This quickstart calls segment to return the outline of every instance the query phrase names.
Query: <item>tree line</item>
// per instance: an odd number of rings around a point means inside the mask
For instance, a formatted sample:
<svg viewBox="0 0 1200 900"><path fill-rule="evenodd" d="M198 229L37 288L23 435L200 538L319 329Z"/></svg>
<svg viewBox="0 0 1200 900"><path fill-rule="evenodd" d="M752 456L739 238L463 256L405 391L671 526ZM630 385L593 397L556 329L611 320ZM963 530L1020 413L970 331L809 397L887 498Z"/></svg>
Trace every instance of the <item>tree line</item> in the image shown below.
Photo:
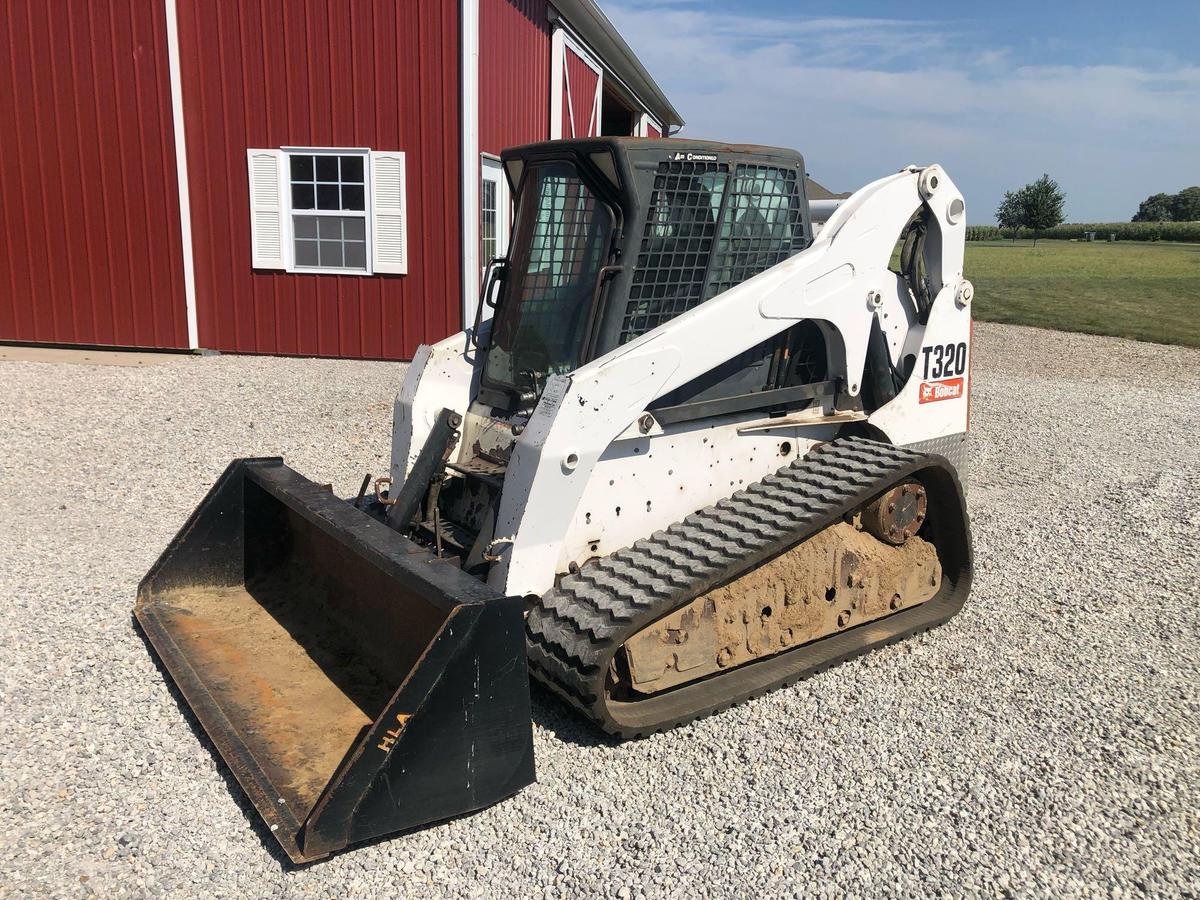
<svg viewBox="0 0 1200 900"><path fill-rule="evenodd" d="M1065 196L1056 181L1045 173L1041 178L1015 191L1006 191L995 215L1000 234L1016 240L1022 231L1031 233L1035 246L1038 239L1064 223ZM1157 193L1142 201L1131 223L1200 223L1200 186L1190 186L1175 194ZM1189 236L1177 237L1172 233L1172 239L1189 240Z"/></svg>
<svg viewBox="0 0 1200 900"><path fill-rule="evenodd" d="M1190 186L1175 194L1157 193L1142 201L1137 211L1132 218L1131 222L1189 222L1200 221L1200 186Z"/></svg>

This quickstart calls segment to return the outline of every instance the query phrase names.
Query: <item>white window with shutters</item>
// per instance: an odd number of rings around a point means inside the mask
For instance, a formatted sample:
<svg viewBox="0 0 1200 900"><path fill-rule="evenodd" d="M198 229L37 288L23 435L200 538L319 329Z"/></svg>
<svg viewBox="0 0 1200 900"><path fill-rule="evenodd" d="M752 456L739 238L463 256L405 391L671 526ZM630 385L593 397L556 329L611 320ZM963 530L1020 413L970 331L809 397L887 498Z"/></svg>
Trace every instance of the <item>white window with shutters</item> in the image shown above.
<svg viewBox="0 0 1200 900"><path fill-rule="evenodd" d="M255 268L280 269L296 273L371 274L403 274L407 272L405 155L401 152L372 151L360 148L292 148L247 150L252 242L252 263Z"/></svg>

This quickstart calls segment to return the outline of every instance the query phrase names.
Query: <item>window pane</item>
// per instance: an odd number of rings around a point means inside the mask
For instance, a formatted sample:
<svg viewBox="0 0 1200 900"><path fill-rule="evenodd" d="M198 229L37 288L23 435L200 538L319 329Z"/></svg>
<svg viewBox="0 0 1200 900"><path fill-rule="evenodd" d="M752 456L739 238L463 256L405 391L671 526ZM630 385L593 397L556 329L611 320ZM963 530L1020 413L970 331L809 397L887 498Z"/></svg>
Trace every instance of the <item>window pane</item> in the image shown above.
<svg viewBox="0 0 1200 900"><path fill-rule="evenodd" d="M480 207L481 211L480 230L480 237L481 245L480 252L482 265L486 266L497 254L496 236L497 214L496 208L497 192L497 183L492 179L485 176L481 183L481 192Z"/></svg>
<svg viewBox="0 0 1200 900"><path fill-rule="evenodd" d="M361 217L298 215L293 217L295 263L297 267L341 268L363 271L367 269L366 224L365 219Z"/></svg>
<svg viewBox="0 0 1200 900"><path fill-rule="evenodd" d="M318 236L323 240L341 240L342 236L342 219L339 217L320 217L318 225Z"/></svg>
<svg viewBox="0 0 1200 900"><path fill-rule="evenodd" d="M315 205L315 199L314 188L312 184L292 184L292 207L295 209L312 209Z"/></svg>
<svg viewBox="0 0 1200 900"><path fill-rule="evenodd" d="M327 241L323 240L319 242L319 249L320 263L322 266L343 267L343 260L342 245L340 241Z"/></svg>
<svg viewBox="0 0 1200 900"><path fill-rule="evenodd" d="M304 238L315 239L317 236L317 217L311 216L295 216L293 220L294 222L294 233L296 238Z"/></svg>
<svg viewBox="0 0 1200 900"><path fill-rule="evenodd" d="M308 155L290 155L290 162L291 180L296 181L313 181L313 157Z"/></svg>
<svg viewBox="0 0 1200 900"><path fill-rule="evenodd" d="M337 184L317 184L317 208L324 210L336 210L341 208L339 194L339 189Z"/></svg>
<svg viewBox="0 0 1200 900"><path fill-rule="evenodd" d="M318 266L318 255L317 242L310 240L295 240L295 261L297 266Z"/></svg>
<svg viewBox="0 0 1200 900"><path fill-rule="evenodd" d="M338 165L338 157L334 156L316 156L316 177L318 181L336 182L339 180Z"/></svg>
<svg viewBox="0 0 1200 900"><path fill-rule="evenodd" d="M344 182L364 182L363 157L359 156L344 156L340 158L341 160L341 180Z"/></svg>
<svg viewBox="0 0 1200 900"><path fill-rule="evenodd" d="M342 209L353 210L365 210L363 185L343 184L341 189L342 195Z"/></svg>
<svg viewBox="0 0 1200 900"><path fill-rule="evenodd" d="M354 241L347 241L344 245L345 258L344 263L346 267L351 268L366 269L366 258L365 243Z"/></svg>

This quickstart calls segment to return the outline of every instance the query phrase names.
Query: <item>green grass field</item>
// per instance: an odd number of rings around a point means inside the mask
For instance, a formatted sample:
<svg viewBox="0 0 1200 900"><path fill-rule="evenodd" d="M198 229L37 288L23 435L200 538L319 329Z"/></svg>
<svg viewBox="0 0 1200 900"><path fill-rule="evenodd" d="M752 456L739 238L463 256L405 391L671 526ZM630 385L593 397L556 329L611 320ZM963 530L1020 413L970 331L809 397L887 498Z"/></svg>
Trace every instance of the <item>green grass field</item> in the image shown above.
<svg viewBox="0 0 1200 900"><path fill-rule="evenodd" d="M966 243L965 275L975 286L974 314L976 319L1200 347L1200 244L1131 242L1093 243L1041 240L1035 248L1029 240Z"/></svg>

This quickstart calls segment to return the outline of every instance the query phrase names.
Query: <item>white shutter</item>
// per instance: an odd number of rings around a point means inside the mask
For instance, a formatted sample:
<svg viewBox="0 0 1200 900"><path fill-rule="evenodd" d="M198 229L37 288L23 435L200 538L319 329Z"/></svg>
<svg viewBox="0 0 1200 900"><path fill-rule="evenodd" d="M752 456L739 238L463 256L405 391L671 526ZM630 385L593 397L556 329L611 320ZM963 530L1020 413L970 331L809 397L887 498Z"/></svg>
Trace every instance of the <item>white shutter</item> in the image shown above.
<svg viewBox="0 0 1200 900"><path fill-rule="evenodd" d="M286 268L285 257L281 181L283 154L279 150L263 149L247 149L247 155L252 247L252 264L253 268L282 269Z"/></svg>
<svg viewBox="0 0 1200 900"><path fill-rule="evenodd" d="M372 233L373 269L375 273L407 274L407 227L405 157L404 152L371 152Z"/></svg>

